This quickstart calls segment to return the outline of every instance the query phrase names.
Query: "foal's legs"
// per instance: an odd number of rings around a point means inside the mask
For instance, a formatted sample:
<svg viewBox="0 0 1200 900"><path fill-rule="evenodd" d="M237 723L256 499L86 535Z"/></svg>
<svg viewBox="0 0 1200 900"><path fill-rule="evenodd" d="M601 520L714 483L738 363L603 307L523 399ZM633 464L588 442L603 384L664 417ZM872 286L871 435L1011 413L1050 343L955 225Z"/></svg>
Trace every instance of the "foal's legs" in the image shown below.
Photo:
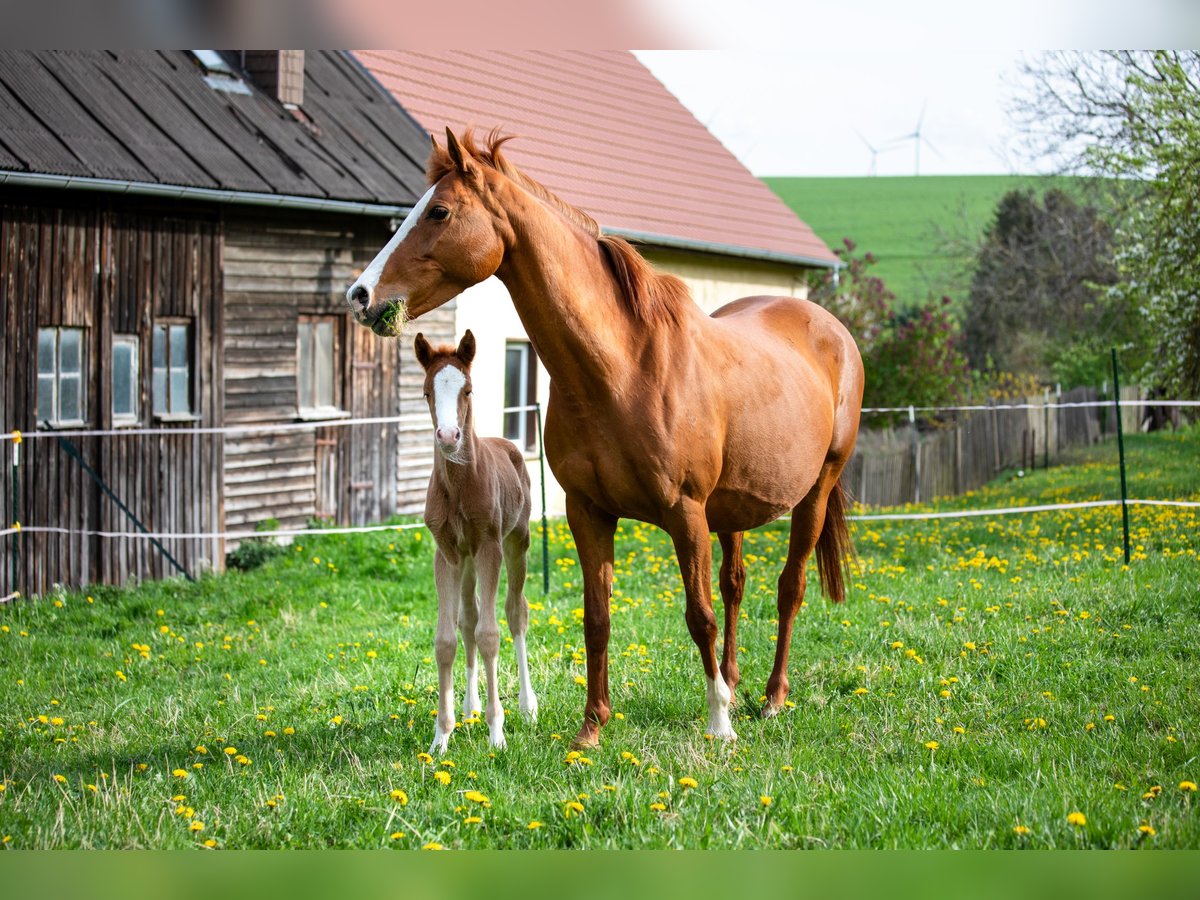
<svg viewBox="0 0 1200 900"><path fill-rule="evenodd" d="M507 577L506 616L513 641L518 668L519 686L519 708L523 717L536 723L538 710L538 701L530 683L526 641L529 614L528 605L523 592L527 569L527 553L530 542L528 525L524 524L505 538L503 548Z"/></svg>
<svg viewBox="0 0 1200 900"><path fill-rule="evenodd" d="M430 753L444 753L455 724L453 689L453 663L457 646L457 624L460 599L461 565L449 561L440 548L436 551L434 561L435 583L438 596L438 617L434 644L439 684L439 698L434 740L430 747Z"/></svg>
<svg viewBox="0 0 1200 900"><path fill-rule="evenodd" d="M766 685L766 701L762 710L762 717L772 717L781 710L789 693L787 666L794 620L802 604L806 586L806 563L816 545L824 524L828 497L840 473L840 466L835 467L827 463L810 491L793 510L788 553L785 566L778 580L778 592L777 605L779 620L774 664Z"/></svg>
<svg viewBox="0 0 1200 900"><path fill-rule="evenodd" d="M478 623L480 601L476 592L475 564L473 558L467 557L462 560L459 591L460 603L460 627L465 653L465 675L466 684L463 700L463 717L467 718L483 710L479 695L479 674L475 633Z"/></svg>
<svg viewBox="0 0 1200 900"><path fill-rule="evenodd" d="M499 698L497 664L499 648L499 633L496 608L497 592L502 554L499 541L484 541L477 550L475 559L479 589L479 617L474 633L477 646L482 657L487 681L487 699L484 712L489 729L489 742L493 747L502 748L506 744L503 732L505 714Z"/></svg>
<svg viewBox="0 0 1200 900"><path fill-rule="evenodd" d="M673 541L680 568L686 599L686 621L693 639L699 649L707 682L707 697L709 712L708 734L723 740L737 740L729 716L731 692L725 678L718 669L715 645L717 629L711 594L711 575L712 553L707 521L703 505L686 499L667 524L667 530Z"/></svg>
<svg viewBox="0 0 1200 900"><path fill-rule="evenodd" d="M724 642L720 670L733 698L740 677L739 669L736 661L737 651L737 624L746 578L742 554L743 532L718 533L722 554L720 573L720 589L724 610Z"/></svg>
<svg viewBox="0 0 1200 900"><path fill-rule="evenodd" d="M571 746L578 748L596 747L599 743L599 732L609 719L611 709L608 682L607 650L610 632L610 606L613 572L614 538L617 519L596 507L586 498L568 494L566 500L566 512L571 533L578 550L584 589L584 636L586 649L587 693L583 723Z"/></svg>

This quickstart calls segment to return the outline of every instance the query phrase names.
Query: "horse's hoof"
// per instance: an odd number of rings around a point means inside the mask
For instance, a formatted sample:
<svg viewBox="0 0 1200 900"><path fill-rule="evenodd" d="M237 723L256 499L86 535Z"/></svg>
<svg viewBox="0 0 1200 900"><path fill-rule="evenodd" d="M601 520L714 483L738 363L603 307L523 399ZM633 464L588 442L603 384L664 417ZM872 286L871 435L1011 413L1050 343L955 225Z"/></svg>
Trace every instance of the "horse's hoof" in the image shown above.
<svg viewBox="0 0 1200 900"><path fill-rule="evenodd" d="M449 735L443 736L436 736L429 748L429 754L434 755L443 754L447 752L448 747Z"/></svg>
<svg viewBox="0 0 1200 900"><path fill-rule="evenodd" d="M489 736L489 745L494 749L500 750L505 749L507 745L505 736L502 734Z"/></svg>
<svg viewBox="0 0 1200 900"><path fill-rule="evenodd" d="M528 699L521 700L519 709L522 716L531 723L536 724L538 716L538 702L536 696L531 694Z"/></svg>
<svg viewBox="0 0 1200 900"><path fill-rule="evenodd" d="M736 733L731 727L724 730L707 730L705 735L715 741L721 741L729 743L735 742L738 738Z"/></svg>
<svg viewBox="0 0 1200 900"><path fill-rule="evenodd" d="M593 726L584 726L570 743L570 749L581 751L594 750L599 747L599 730Z"/></svg>
<svg viewBox="0 0 1200 900"><path fill-rule="evenodd" d="M764 719L772 718L779 714L782 710L782 705L776 705L769 703L765 703L761 709L760 713L760 717Z"/></svg>

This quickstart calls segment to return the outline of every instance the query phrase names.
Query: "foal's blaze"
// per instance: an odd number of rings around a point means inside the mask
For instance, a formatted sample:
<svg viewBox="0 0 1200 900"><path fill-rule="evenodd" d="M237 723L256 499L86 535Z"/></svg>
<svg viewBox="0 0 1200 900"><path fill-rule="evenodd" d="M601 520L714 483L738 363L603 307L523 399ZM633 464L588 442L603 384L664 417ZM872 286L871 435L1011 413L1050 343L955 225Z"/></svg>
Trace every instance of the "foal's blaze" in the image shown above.
<svg viewBox="0 0 1200 900"><path fill-rule="evenodd" d="M518 662L519 708L523 716L536 721L538 703L530 683L525 637L529 611L524 595L531 503L529 478L522 456L507 439L477 437L473 430L470 369L475 353L475 339L469 329L456 347L433 348L422 334L417 334L413 351L425 371L424 393L434 426L435 463L426 498L425 521L436 541L434 567L439 606L435 648L439 677L439 706L431 752L444 752L455 725L452 668L460 630L466 654L466 689L463 702L463 718L483 710L492 746L505 747L504 712L498 695L497 672L499 637L495 605L501 560L507 568L506 616ZM483 657L487 683L487 706L480 704L476 651Z"/></svg>
<svg viewBox="0 0 1200 900"><path fill-rule="evenodd" d="M843 566L850 548L840 476L857 438L864 373L855 341L834 316L815 304L789 297L744 297L705 317L679 279L655 272L625 241L602 234L594 221L518 171L504 156L495 131L484 146L447 132L445 149L435 143L428 167L430 190L346 296L359 322L389 334L493 273L505 284L535 348L553 379L544 437L546 458L566 494L567 516L580 557L588 681L584 720L575 744L593 746L610 714L607 656L615 529L620 516L660 525L673 538L687 600L686 623L699 651L707 685L710 735L733 740L729 709L738 681L736 626L745 582L741 533L791 512L788 556L778 581L778 635L763 715L780 712L789 691L787 667L792 626L805 594L807 560L815 549L822 586L833 601L844 599ZM720 585L725 607L724 649L718 658L712 597L710 532L716 531L723 547ZM451 426L451 401L432 400L439 445L453 449L453 427L468 431L470 415ZM440 385L427 379L428 393L456 392L460 408L468 382L447 374Z"/></svg>

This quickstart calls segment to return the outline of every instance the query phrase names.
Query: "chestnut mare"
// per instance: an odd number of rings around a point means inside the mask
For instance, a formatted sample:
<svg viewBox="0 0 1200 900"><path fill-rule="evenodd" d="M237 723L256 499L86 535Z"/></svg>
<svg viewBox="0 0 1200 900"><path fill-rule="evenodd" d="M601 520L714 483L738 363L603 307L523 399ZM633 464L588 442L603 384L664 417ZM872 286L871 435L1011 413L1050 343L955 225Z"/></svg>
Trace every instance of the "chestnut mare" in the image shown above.
<svg viewBox="0 0 1200 900"><path fill-rule="evenodd" d="M427 494L424 519L436 542L434 565L438 610L435 650L439 679L439 700L434 739L429 752L444 752L455 725L452 668L460 629L466 656L466 690L463 703L465 718L480 710L476 649L482 655L487 681L487 704L484 710L491 746L504 747L504 711L499 699L497 676L499 636L495 603L502 557L507 570L506 615L518 662L520 712L536 722L538 701L530 685L525 639L529 609L524 595L531 506L530 481L522 455L510 441L500 438L478 438L473 427L470 368L476 349L474 336L468 329L458 346L433 348L421 333L415 337L415 355L425 371L424 391L435 429L435 463Z"/></svg>
<svg viewBox="0 0 1200 900"><path fill-rule="evenodd" d="M705 317L680 279L656 272L626 241L601 233L597 223L518 171L502 154L495 131L484 148L447 130L447 148L434 144L428 168L429 189L389 242L346 294L357 321L387 336L493 274L503 283L552 382L545 426L545 455L566 496L568 522L578 550L584 587L584 633L587 656L587 700L576 746L594 746L610 714L607 653L615 530L620 516L649 522L667 531L676 550L686 597L686 621L701 658L707 681L710 736L735 740L728 709L738 680L736 627L745 578L741 533L792 513L788 557L778 581L778 637L762 713L769 717L780 710L788 693L787 663L792 626L805 592L807 558L814 549L822 586L833 601L844 599L843 566L850 544L845 518L847 499L838 479L857 438L864 374L855 341L833 315L811 302L787 297L748 297L733 302ZM720 591L724 602L724 647L718 664L712 584L712 531L721 543Z"/></svg>

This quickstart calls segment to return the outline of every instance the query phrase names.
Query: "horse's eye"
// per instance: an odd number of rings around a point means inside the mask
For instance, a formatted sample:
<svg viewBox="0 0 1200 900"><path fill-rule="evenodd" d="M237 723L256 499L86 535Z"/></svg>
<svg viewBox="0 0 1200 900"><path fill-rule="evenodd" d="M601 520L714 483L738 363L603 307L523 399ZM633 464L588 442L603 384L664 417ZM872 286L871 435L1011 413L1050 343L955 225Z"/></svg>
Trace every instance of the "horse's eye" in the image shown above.
<svg viewBox="0 0 1200 900"><path fill-rule="evenodd" d="M428 213L428 218L437 221L445 220L449 214L448 208L441 206L433 206Z"/></svg>

